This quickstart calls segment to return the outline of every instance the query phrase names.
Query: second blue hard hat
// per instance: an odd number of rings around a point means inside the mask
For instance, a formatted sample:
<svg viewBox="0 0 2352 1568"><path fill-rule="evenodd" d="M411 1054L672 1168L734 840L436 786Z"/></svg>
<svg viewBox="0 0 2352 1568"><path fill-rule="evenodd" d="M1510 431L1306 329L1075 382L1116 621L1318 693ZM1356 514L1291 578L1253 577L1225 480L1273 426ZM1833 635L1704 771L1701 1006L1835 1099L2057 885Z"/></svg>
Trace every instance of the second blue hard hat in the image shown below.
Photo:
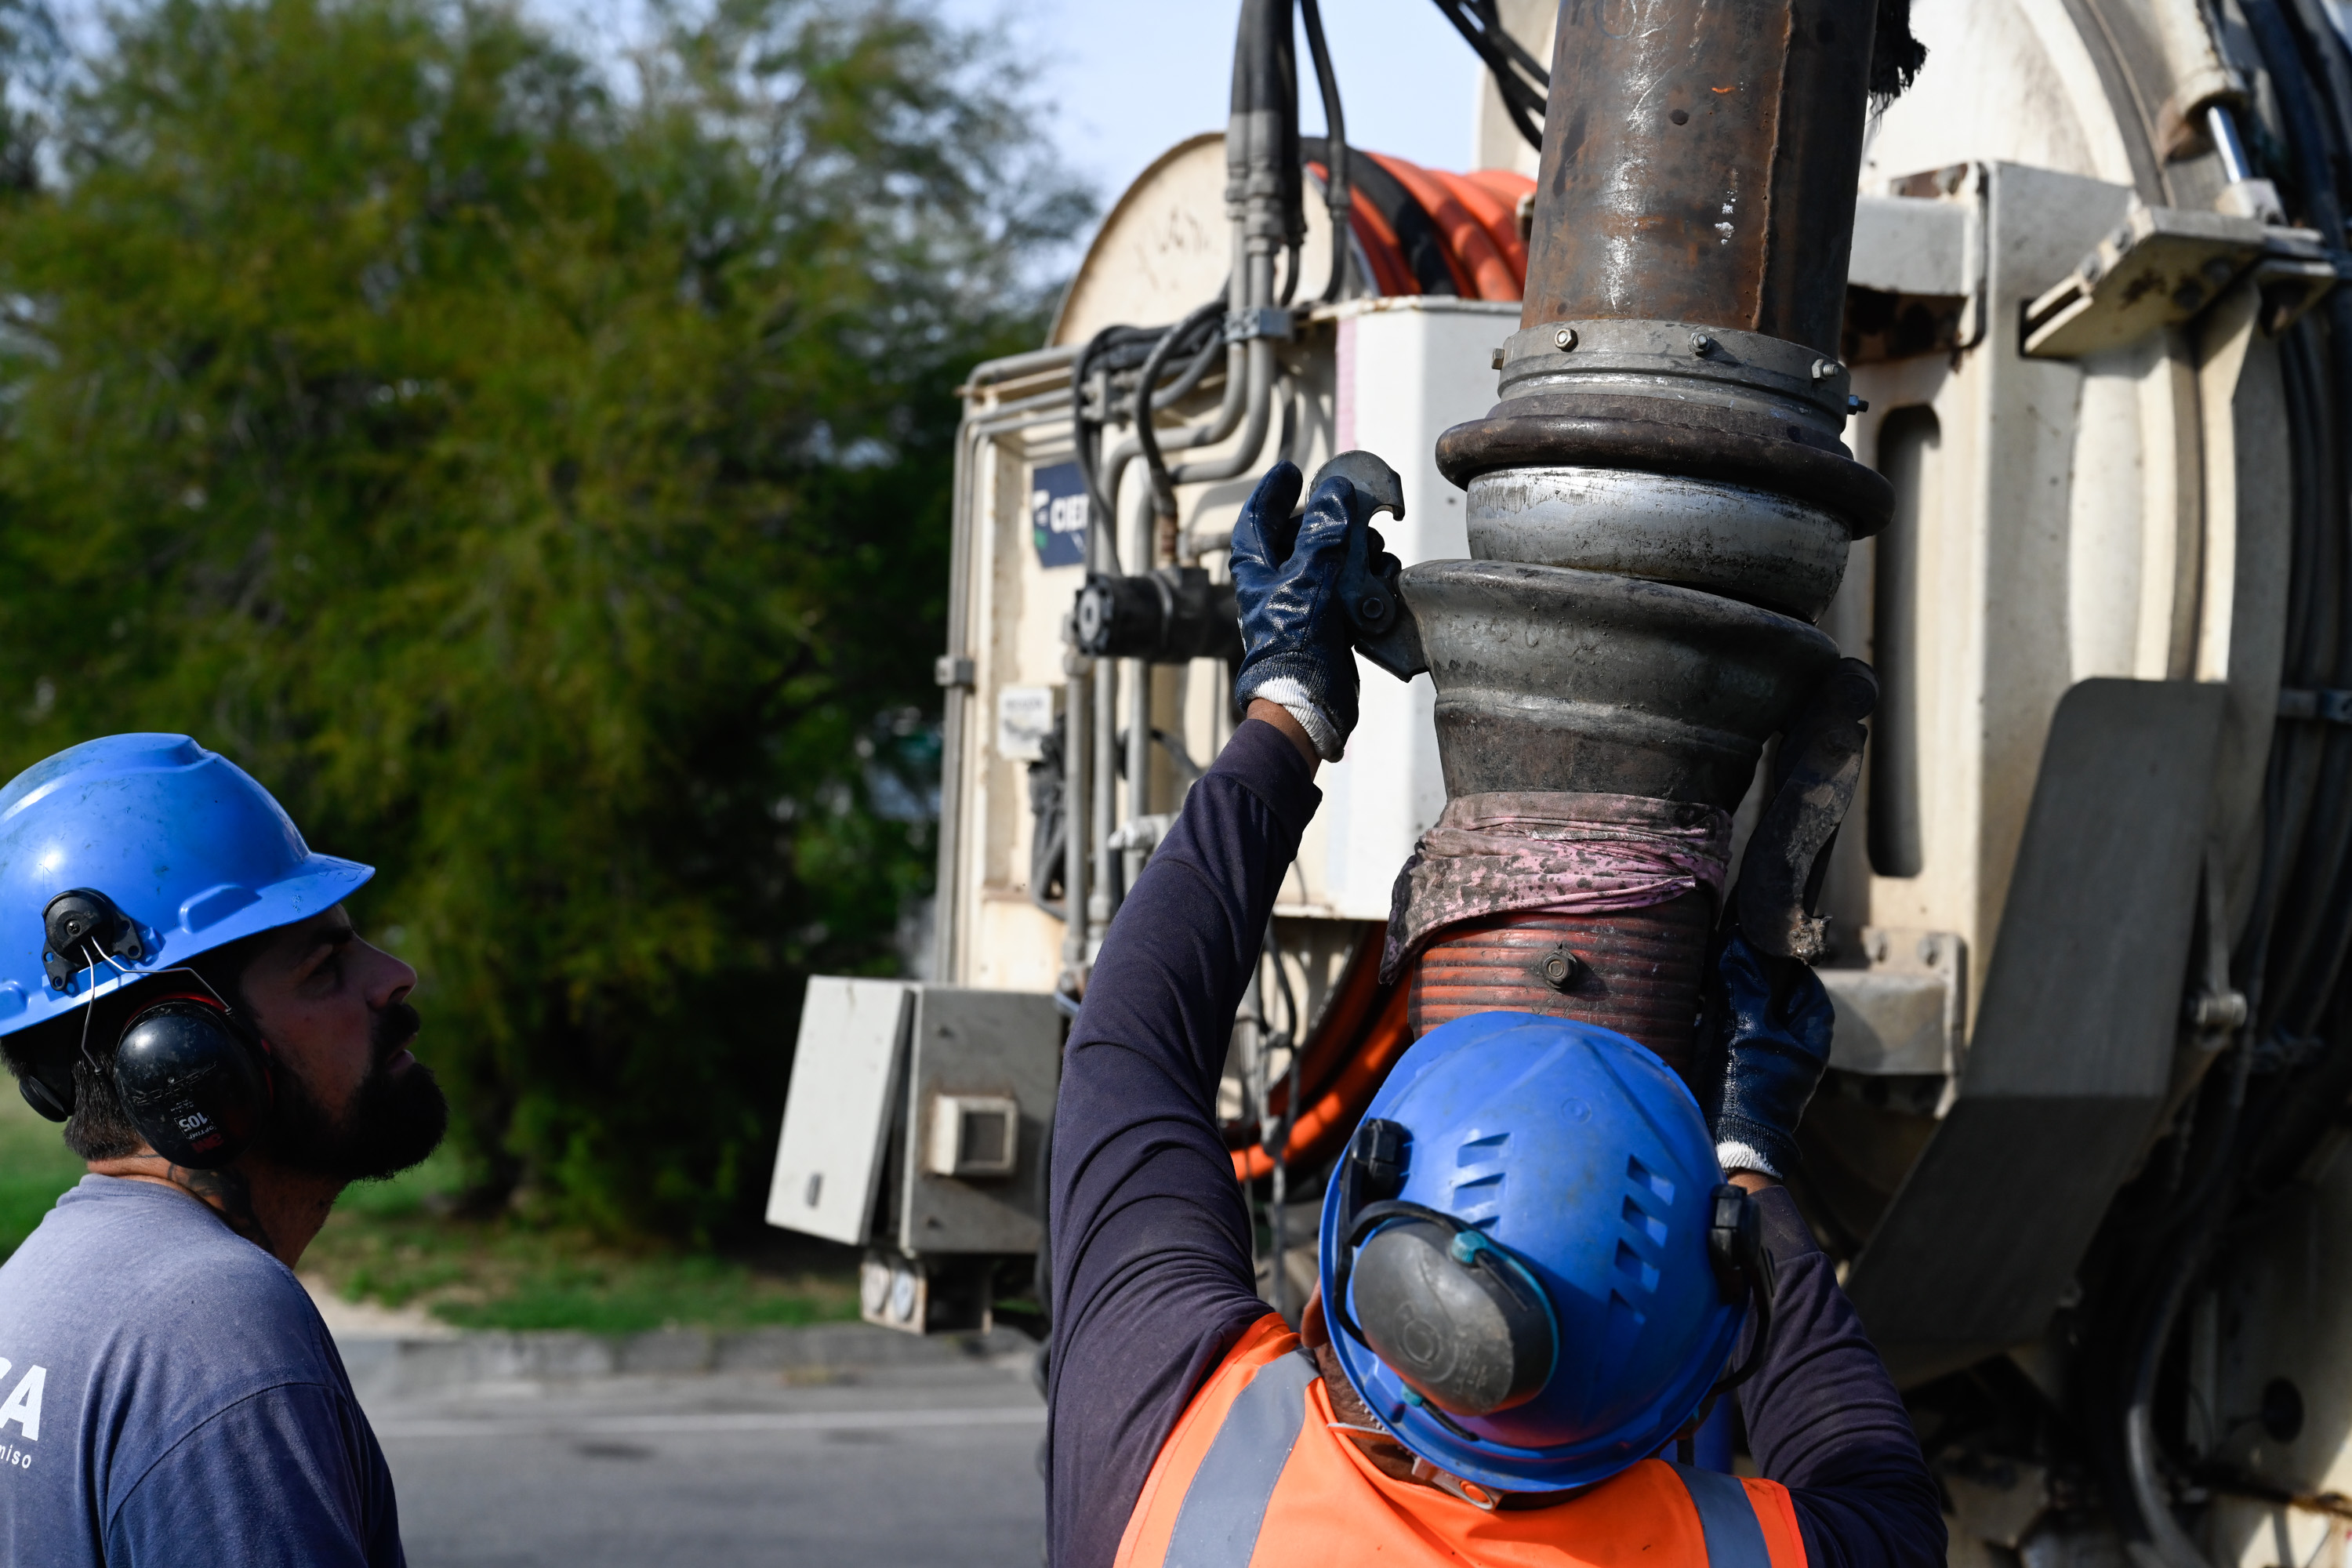
<svg viewBox="0 0 2352 1568"><path fill-rule="evenodd" d="M294 823L268 791L236 765L181 734L133 733L101 738L63 751L25 771L0 791L0 1037L16 1032L214 948L331 909L373 876L373 868L310 851ZM47 915L61 894L96 892L124 918L125 931L99 952L80 952L68 961L50 950Z"/></svg>
<svg viewBox="0 0 2352 1568"><path fill-rule="evenodd" d="M1661 1448L1694 1416L1725 1367L1748 1305L1727 1300L1708 1253L1712 1195L1723 1180L1701 1110L1682 1080L1654 1055L1621 1034L1574 1021L1499 1011L1456 1019L1430 1033L1407 1051L1373 1102L1325 1197L1320 1237L1320 1283L1335 1352L1349 1382L1380 1420L1415 1455L1454 1476L1505 1492L1558 1490L1594 1484Z"/></svg>

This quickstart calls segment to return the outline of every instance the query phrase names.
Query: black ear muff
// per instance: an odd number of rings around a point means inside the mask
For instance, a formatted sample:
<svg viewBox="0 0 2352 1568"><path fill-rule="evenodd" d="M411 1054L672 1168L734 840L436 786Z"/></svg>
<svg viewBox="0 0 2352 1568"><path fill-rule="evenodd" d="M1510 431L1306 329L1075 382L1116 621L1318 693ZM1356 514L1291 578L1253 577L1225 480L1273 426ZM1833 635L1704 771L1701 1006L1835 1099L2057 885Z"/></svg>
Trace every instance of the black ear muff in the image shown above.
<svg viewBox="0 0 2352 1568"><path fill-rule="evenodd" d="M37 1113L52 1122L65 1122L71 1115L70 1099L58 1096L48 1085L34 1075L27 1073L17 1079L20 1093L28 1105Z"/></svg>
<svg viewBox="0 0 2352 1568"><path fill-rule="evenodd" d="M121 1035L112 1068L117 1093L132 1125L156 1152L173 1163L202 1171L223 1168L247 1149L266 1121L274 1098L265 1046L226 1008L210 999L177 995L159 1002L138 1014Z"/></svg>
<svg viewBox="0 0 2352 1568"><path fill-rule="evenodd" d="M1750 1352L1742 1366L1716 1384L1711 1399L1747 1381L1759 1367L1769 1331L1776 1285L1773 1260L1762 1239L1760 1215L1751 1194L1727 1182L1716 1187L1712 1194L1708 1235L1709 1261L1724 1301L1753 1300L1758 1320Z"/></svg>
<svg viewBox="0 0 2352 1568"><path fill-rule="evenodd" d="M1412 1142L1407 1128L1391 1121L1367 1119L1351 1141L1338 1176L1342 1184L1332 1297L1325 1305L1338 1328L1361 1342L1449 1426L1445 1412L1477 1417L1533 1399L1550 1379L1558 1356L1558 1330L1540 1285L1519 1261L1473 1226L1425 1205L1394 1200L1404 1185Z"/></svg>
<svg viewBox="0 0 2352 1568"><path fill-rule="evenodd" d="M1381 1204L1364 1210L1357 1224L1377 1227L1357 1253L1352 1272L1353 1314L1367 1345L1430 1404L1457 1415L1480 1417L1534 1398L1549 1380L1557 1359L1557 1331L1539 1288L1520 1265L1478 1230L1444 1223L1450 1216L1396 1215L1412 1205Z"/></svg>

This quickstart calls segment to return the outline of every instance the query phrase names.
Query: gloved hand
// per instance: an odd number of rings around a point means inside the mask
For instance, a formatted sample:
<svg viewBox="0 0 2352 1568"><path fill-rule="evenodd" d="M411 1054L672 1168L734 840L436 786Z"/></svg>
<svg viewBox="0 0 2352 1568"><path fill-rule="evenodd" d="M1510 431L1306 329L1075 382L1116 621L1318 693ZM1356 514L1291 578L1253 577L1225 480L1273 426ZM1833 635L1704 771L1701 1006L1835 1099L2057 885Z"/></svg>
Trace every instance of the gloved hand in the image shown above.
<svg viewBox="0 0 2352 1568"><path fill-rule="evenodd" d="M1244 650L1234 689L1239 701L1263 697L1293 713L1325 761L1338 761L1358 718L1360 684L1349 622L1338 593L1352 529L1368 528L1373 506L1348 479L1335 475L1324 479L1296 522L1289 515L1303 482L1298 468L1285 460L1269 471L1245 504L1234 532L1231 560ZM1368 555L1376 560L1382 547L1376 531L1370 531Z"/></svg>
<svg viewBox="0 0 2352 1568"><path fill-rule="evenodd" d="M1704 989L1696 1054L1698 1097L1717 1145L1717 1158L1727 1170L1744 1169L1781 1177L1798 1163L1794 1130L1828 1067L1834 1016L1829 996L1810 965L1760 953L1734 928L1717 948Z"/></svg>

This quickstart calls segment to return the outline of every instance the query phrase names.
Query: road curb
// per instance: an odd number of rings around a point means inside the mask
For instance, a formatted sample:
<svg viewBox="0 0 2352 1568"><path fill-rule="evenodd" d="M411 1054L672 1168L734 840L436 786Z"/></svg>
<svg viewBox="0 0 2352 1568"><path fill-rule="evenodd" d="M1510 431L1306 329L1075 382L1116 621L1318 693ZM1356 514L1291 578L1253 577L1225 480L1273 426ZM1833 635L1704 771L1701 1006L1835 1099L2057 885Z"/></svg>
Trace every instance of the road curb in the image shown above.
<svg viewBox="0 0 2352 1568"><path fill-rule="evenodd" d="M438 1338L341 1334L336 1341L355 1391L362 1400L407 1397L486 1384L562 1382L619 1376L770 1372L843 1374L887 1368L961 1364L1028 1354L1033 1346L1025 1337L1002 1327L986 1335L917 1337L860 1322L719 1331L680 1328L613 1336L565 1331L470 1331Z"/></svg>

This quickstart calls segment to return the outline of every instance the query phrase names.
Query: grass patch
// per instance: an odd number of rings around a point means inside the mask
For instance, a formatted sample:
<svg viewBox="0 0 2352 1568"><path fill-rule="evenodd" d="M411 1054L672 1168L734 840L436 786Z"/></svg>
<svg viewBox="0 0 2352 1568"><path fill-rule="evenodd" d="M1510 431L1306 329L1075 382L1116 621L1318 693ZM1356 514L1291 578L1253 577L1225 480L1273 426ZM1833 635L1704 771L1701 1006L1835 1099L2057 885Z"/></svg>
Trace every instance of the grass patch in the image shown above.
<svg viewBox="0 0 2352 1568"><path fill-rule="evenodd" d="M76 1184L85 1173L84 1163L64 1147L61 1127L39 1116L24 1102L12 1081L0 1077L0 1259L12 1253L37 1226L63 1192Z"/></svg>
<svg viewBox="0 0 2352 1568"><path fill-rule="evenodd" d="M418 1306L460 1328L625 1333L672 1326L728 1330L854 1320L857 1314L854 1254L817 1241L799 1246L778 1232L775 1243L754 1253L698 1253L651 1243L619 1245L578 1227L536 1224L516 1216L467 1220L439 1212L458 1181L455 1163L440 1155L392 1182L359 1184L347 1192L303 1260L303 1271L321 1274L349 1300L373 1300L390 1307Z"/></svg>
<svg viewBox="0 0 2352 1568"><path fill-rule="evenodd" d="M534 1225L518 1217L465 1220L440 1212L460 1180L455 1159L440 1153L391 1182L360 1184L348 1189L300 1263L303 1274L321 1273L345 1299L423 1307L456 1327L504 1330L554 1329L619 1334L674 1325L726 1330L852 1320L857 1316L854 1253L849 1249L776 1232L774 1242L754 1252L708 1254L648 1244L619 1246L581 1228ZM58 1126L38 1117L6 1083L0 1083L0 1258L14 1251L85 1169L64 1147Z"/></svg>

